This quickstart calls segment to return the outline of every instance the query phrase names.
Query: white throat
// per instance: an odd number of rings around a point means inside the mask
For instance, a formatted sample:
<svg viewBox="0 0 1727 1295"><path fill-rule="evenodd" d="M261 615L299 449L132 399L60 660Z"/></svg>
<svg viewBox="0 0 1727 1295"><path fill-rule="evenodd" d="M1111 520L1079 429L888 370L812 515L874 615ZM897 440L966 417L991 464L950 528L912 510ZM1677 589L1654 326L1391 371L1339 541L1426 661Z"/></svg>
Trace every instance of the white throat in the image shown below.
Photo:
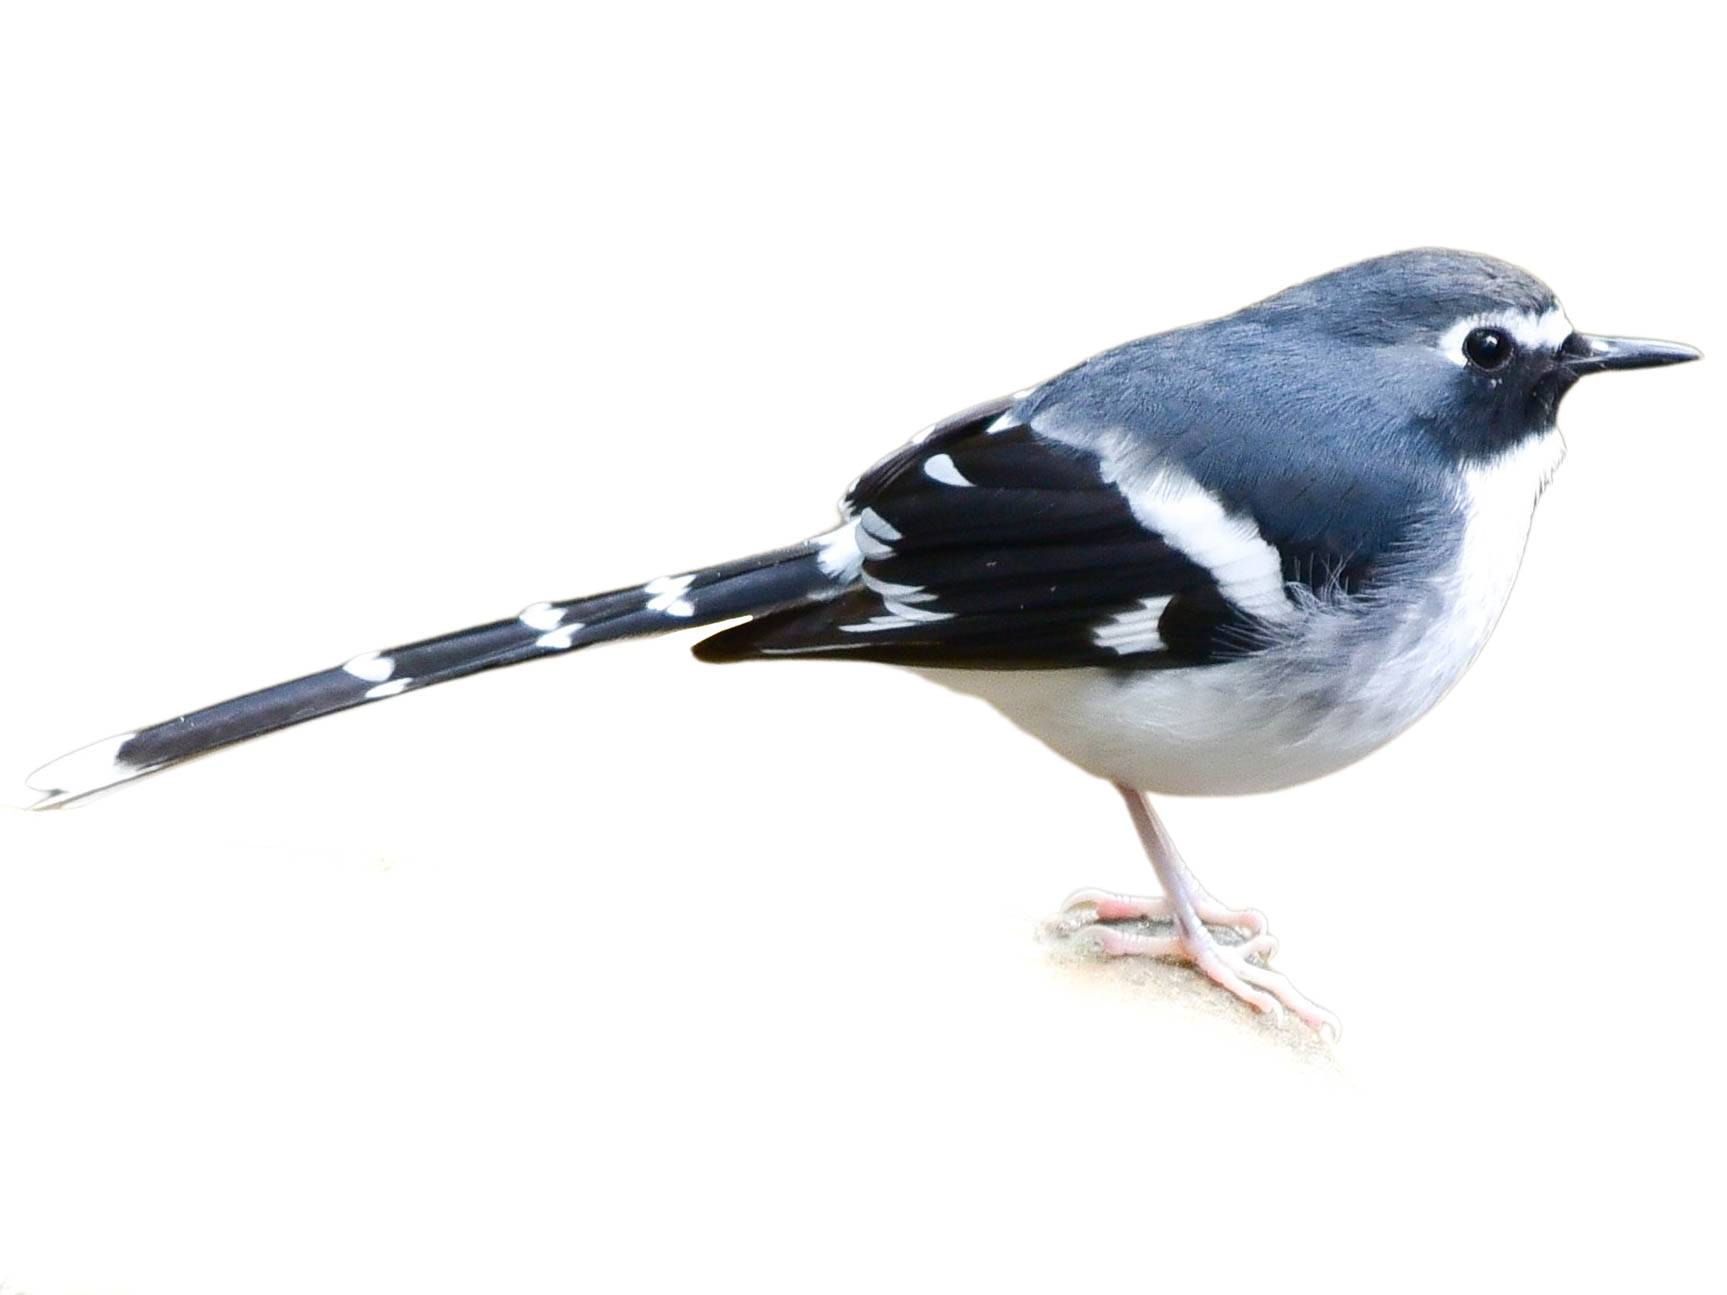
<svg viewBox="0 0 1727 1295"><path fill-rule="evenodd" d="M1466 522L1457 568L1465 590L1478 585L1484 598L1498 594L1501 607L1514 579L1528 536L1535 506L1565 456L1565 442L1556 427L1551 427L1486 461L1466 468L1461 475L1458 501Z"/></svg>

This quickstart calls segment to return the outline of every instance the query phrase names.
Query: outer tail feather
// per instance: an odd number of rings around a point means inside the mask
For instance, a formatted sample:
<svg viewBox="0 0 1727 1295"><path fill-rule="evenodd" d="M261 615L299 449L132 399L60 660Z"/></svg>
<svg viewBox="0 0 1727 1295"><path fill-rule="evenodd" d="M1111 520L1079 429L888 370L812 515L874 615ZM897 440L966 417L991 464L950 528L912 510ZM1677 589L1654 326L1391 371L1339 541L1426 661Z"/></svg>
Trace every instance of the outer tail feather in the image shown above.
<svg viewBox="0 0 1727 1295"><path fill-rule="evenodd" d="M241 741L367 703L481 672L555 655L597 643L689 628L832 596L849 583L856 570L849 526L799 545L602 594L529 606L517 617L355 657L341 666L310 674L86 746L37 769L26 782L43 796L31 808L54 808Z"/></svg>

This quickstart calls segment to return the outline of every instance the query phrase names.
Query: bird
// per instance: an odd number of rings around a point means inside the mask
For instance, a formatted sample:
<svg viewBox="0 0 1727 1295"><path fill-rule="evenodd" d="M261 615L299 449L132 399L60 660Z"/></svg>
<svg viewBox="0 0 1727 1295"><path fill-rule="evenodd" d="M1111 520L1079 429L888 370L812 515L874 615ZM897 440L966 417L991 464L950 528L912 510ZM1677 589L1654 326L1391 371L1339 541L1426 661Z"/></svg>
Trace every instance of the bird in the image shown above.
<svg viewBox="0 0 1727 1295"><path fill-rule="evenodd" d="M1251 1007L1335 1038L1339 1022L1271 965L1277 946L1263 914L1216 900L1187 866L1150 798L1273 792L1347 767L1410 727L1458 681L1491 636L1518 574L1537 503L1565 453L1557 408L1581 376L1698 360L1689 345L1576 332L1552 290L1530 273L1488 255L1427 247L1366 259L1297 284L1231 314L1127 342L1024 389L932 423L850 484L833 527L786 547L587 596L535 603L507 619L349 658L345 663L90 744L37 769L27 780L48 810L278 729L496 668L555 657L599 643L736 621L693 645L702 662L795 658L890 663L993 705L1009 722L1119 792L1160 888L1154 895L1078 890L1062 905L1060 927L1108 955L1184 962Z"/></svg>

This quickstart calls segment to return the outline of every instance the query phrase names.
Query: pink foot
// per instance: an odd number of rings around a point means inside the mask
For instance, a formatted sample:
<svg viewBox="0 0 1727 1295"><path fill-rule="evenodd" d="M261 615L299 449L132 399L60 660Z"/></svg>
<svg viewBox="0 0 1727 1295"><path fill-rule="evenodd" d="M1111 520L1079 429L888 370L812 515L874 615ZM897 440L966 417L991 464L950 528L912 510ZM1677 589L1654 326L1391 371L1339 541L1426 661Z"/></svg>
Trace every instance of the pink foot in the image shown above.
<svg viewBox="0 0 1727 1295"><path fill-rule="evenodd" d="M1255 910L1229 910L1206 895L1193 906L1201 921L1192 932L1166 897L1137 897L1084 889L1068 898L1059 924L1071 937L1095 939L1102 952L1111 957L1153 957L1188 963L1245 1003L1280 1020L1286 1009L1330 1043L1340 1038L1341 1024L1335 1016L1300 993L1288 978L1266 965L1277 951L1277 941L1267 932L1265 918ZM1170 936L1155 935L1131 925L1142 920L1167 921L1175 928ZM1246 937L1234 943L1219 940L1209 928L1213 926L1234 930Z"/></svg>
<svg viewBox="0 0 1727 1295"><path fill-rule="evenodd" d="M1138 896L1098 889L1081 889L1070 894L1063 904L1063 922L1071 924L1073 929L1094 923L1141 919L1172 922L1176 920L1175 908L1167 896ZM1209 925L1235 930L1249 937L1264 935L1269 927L1266 917L1256 909L1230 909L1207 893L1197 889L1193 897L1194 909L1201 921Z"/></svg>

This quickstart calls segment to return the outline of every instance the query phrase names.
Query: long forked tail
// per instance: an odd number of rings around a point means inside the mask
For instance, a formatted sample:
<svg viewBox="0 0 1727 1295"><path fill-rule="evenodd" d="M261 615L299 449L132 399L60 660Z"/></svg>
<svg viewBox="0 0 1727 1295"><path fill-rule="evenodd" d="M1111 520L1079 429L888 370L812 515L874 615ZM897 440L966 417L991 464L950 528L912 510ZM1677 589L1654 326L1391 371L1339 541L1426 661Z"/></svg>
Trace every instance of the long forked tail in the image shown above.
<svg viewBox="0 0 1727 1295"><path fill-rule="evenodd" d="M665 632L771 610L838 593L856 573L849 526L834 532L795 546L598 595L529 606L516 617L354 657L342 665L282 683L86 746L37 769L26 782L43 796L30 808L51 809L247 739L366 703L493 669L554 655L601 642Z"/></svg>

